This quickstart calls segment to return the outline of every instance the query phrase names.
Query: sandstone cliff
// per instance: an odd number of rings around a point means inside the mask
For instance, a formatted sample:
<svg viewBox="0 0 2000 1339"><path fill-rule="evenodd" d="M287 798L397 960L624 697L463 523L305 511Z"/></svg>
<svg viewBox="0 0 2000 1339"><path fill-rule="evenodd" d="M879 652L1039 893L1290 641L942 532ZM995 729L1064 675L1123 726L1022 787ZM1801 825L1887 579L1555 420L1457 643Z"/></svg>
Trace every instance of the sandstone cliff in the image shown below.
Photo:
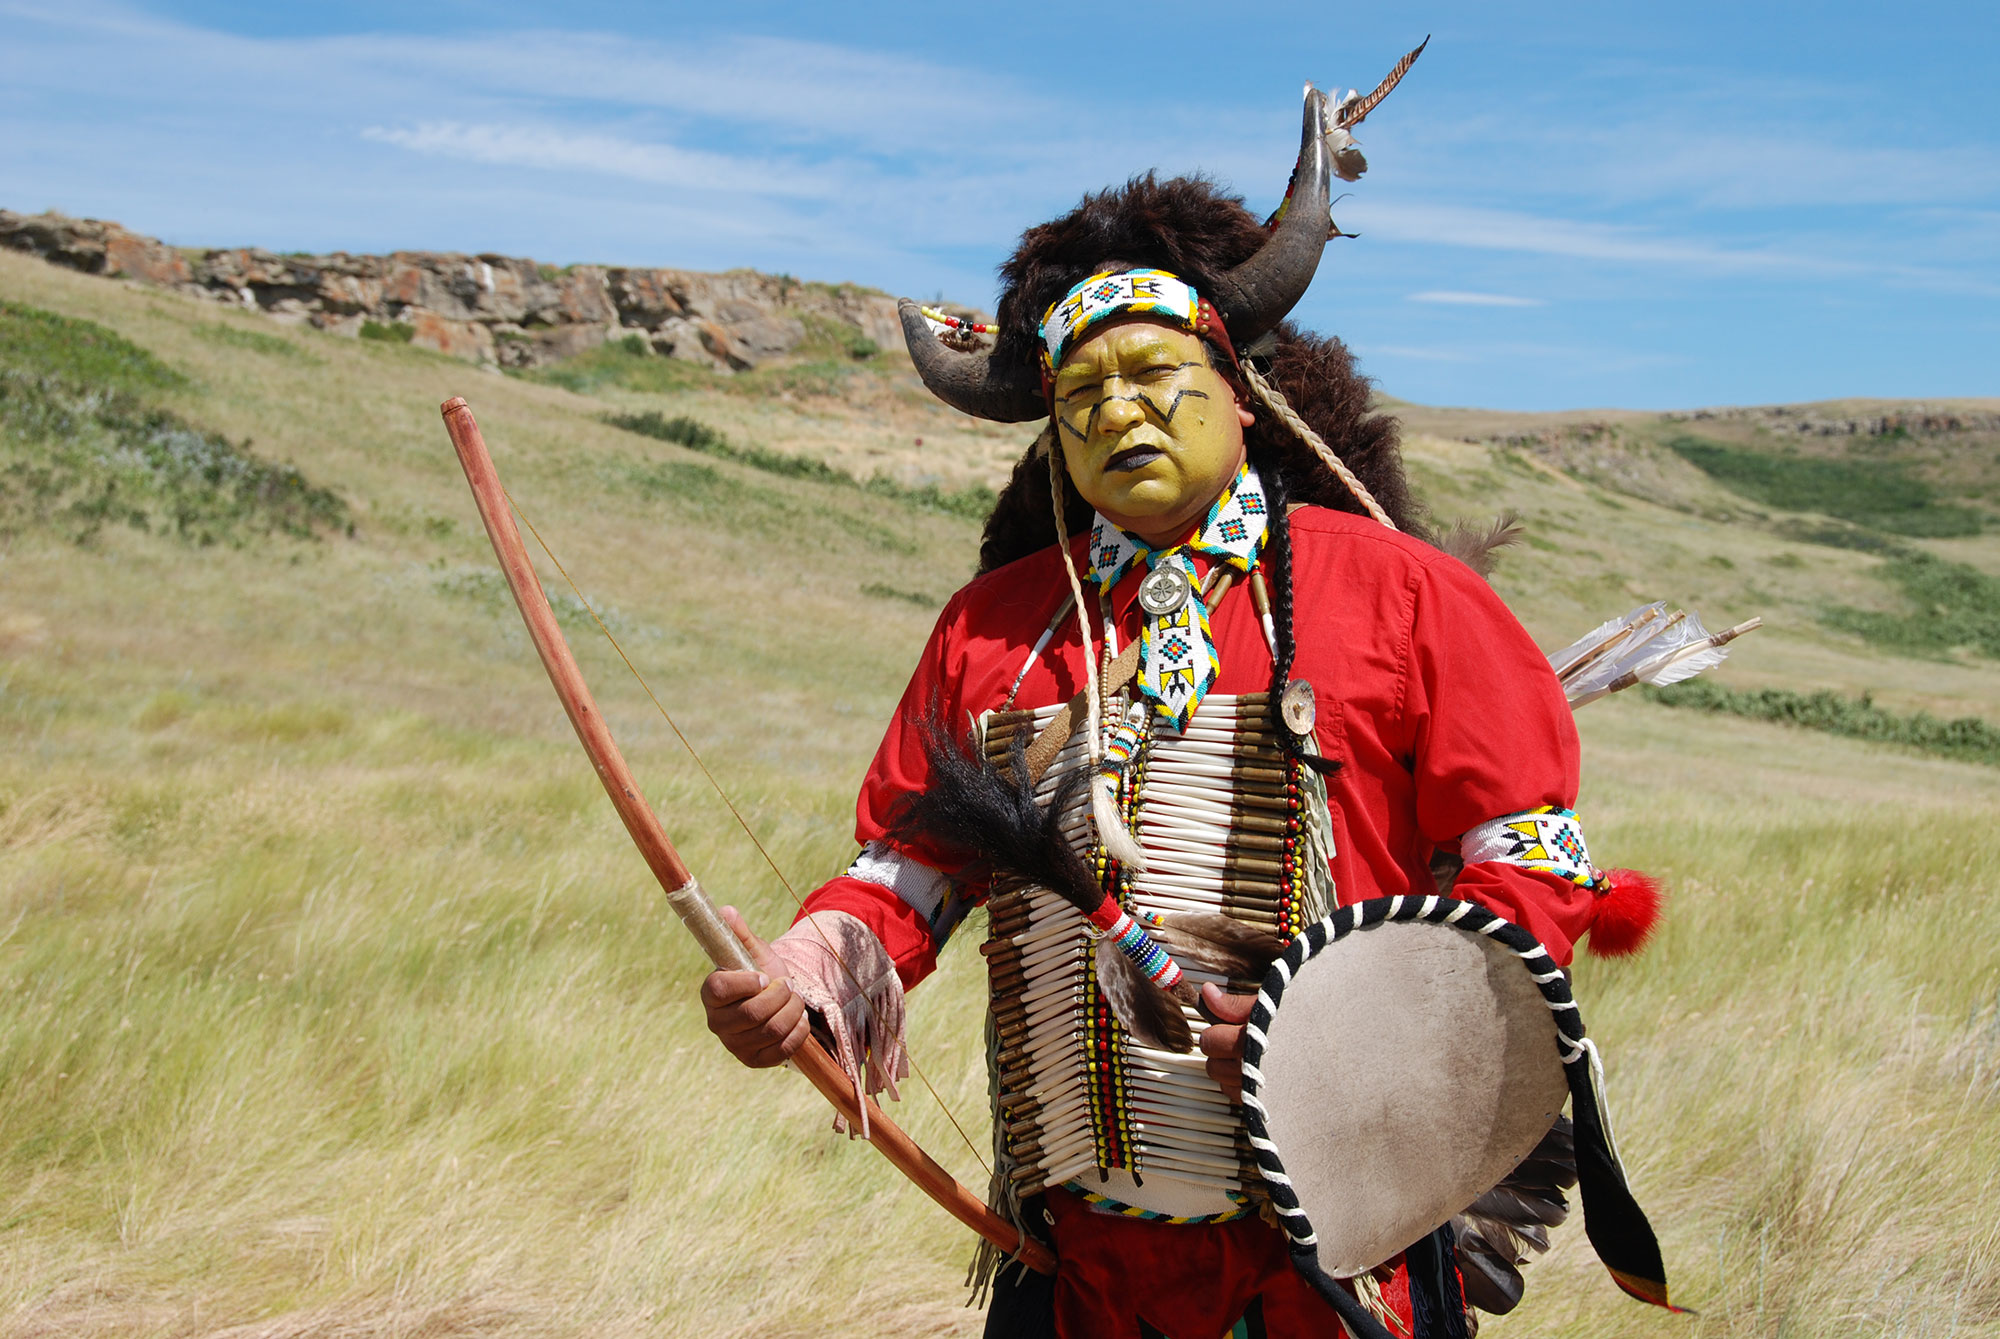
<svg viewBox="0 0 2000 1339"><path fill-rule="evenodd" d="M471 360L518 368L559 360L607 340L638 336L657 353L736 371L790 355L815 336L858 355L903 345L894 299L860 286L811 283L749 271L710 274L678 270L582 265L560 268L494 254L399 252L384 256L279 254L255 248L177 249L111 222L0 210L0 244L84 272L190 293L343 334L358 334L371 322L380 333Z"/></svg>

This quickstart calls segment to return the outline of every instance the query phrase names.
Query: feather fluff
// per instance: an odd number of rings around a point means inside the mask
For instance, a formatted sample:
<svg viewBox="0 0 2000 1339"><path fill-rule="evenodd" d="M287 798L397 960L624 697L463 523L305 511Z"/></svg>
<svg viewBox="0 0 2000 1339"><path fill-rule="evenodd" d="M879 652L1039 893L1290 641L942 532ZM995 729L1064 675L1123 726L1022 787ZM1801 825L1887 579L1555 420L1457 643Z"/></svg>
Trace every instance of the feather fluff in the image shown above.
<svg viewBox="0 0 2000 1339"><path fill-rule="evenodd" d="M1220 914L1170 912L1161 914L1149 928L1156 941L1178 960L1232 979L1259 979L1282 951L1282 942L1267 932Z"/></svg>
<svg viewBox="0 0 2000 1339"><path fill-rule="evenodd" d="M1099 775L1090 784L1093 823L1098 837L1107 855L1135 873L1144 873L1147 867L1143 849L1130 832L1118 811L1116 797L1118 781L1115 775Z"/></svg>
<svg viewBox="0 0 2000 1339"><path fill-rule="evenodd" d="M1483 577L1490 577L1498 559L1498 550L1519 543L1525 534L1517 513L1507 511L1496 517L1486 525L1465 521L1455 522L1439 535L1436 546L1461 561Z"/></svg>
<svg viewBox="0 0 2000 1339"><path fill-rule="evenodd" d="M1641 675L1641 681L1656 686L1664 686L1694 677L1719 664L1726 658L1726 650L1719 647L1702 647L1685 650L1653 666L1649 666L1647 672Z"/></svg>
<svg viewBox="0 0 2000 1339"><path fill-rule="evenodd" d="M1179 1003L1148 979L1109 939L1098 939L1093 950L1099 987L1121 1025L1142 1045L1177 1053L1187 1053L1193 1049L1193 1034Z"/></svg>

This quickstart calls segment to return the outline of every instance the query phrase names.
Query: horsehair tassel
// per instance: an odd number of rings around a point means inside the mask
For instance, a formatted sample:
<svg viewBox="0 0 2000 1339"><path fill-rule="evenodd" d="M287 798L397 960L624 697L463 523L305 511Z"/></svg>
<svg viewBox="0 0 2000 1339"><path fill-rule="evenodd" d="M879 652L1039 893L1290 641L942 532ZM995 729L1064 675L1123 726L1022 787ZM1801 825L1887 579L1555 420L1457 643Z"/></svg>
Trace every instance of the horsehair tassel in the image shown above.
<svg viewBox="0 0 2000 1339"><path fill-rule="evenodd" d="M455 396L441 404L442 416L502 571L539 656L560 701L613 804L676 911L685 917L713 962L730 967L744 951L739 943L732 948L714 935L713 910L644 797L615 742L563 636L513 518L510 503L466 400ZM942 1207L994 1245L1042 1274L1054 1274L1055 1257L1044 1245L992 1211L856 1090L842 1067L814 1038L794 1053L792 1063L855 1128L866 1120L871 1144Z"/></svg>

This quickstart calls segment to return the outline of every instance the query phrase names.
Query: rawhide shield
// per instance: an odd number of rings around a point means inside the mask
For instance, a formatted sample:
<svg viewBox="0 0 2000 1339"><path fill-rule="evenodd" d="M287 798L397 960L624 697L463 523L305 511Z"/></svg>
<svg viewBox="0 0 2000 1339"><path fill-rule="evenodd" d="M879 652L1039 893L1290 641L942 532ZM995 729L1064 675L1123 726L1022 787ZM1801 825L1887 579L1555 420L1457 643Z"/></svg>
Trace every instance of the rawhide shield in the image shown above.
<svg viewBox="0 0 2000 1339"><path fill-rule="evenodd" d="M1393 1258L1452 1218L1511 1172L1549 1129L1571 1093L1563 1061L1565 1049L1541 975L1568 991L1546 953L1534 961L1474 926L1505 923L1467 902L1416 897L1383 899L1341 909L1303 933L1269 971L1246 1034L1244 1098L1253 1145L1296 1253L1315 1250L1319 1269L1336 1278L1351 1278Z"/></svg>

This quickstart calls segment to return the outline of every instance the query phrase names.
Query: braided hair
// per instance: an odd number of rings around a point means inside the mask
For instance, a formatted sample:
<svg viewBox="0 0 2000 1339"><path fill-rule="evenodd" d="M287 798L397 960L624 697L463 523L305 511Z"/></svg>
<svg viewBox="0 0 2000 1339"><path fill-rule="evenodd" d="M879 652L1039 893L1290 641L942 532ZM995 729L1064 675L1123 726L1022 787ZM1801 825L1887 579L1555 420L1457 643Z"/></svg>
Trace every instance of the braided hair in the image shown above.
<svg viewBox="0 0 2000 1339"><path fill-rule="evenodd" d="M1286 758L1297 762L1323 775L1331 775L1341 766L1338 760L1325 758L1305 750L1306 737L1294 733L1282 712L1282 699L1296 654L1290 532L1284 472L1254 461L1262 478L1269 511L1264 557L1270 573L1270 601L1274 635L1273 659L1268 708L1274 733Z"/></svg>

